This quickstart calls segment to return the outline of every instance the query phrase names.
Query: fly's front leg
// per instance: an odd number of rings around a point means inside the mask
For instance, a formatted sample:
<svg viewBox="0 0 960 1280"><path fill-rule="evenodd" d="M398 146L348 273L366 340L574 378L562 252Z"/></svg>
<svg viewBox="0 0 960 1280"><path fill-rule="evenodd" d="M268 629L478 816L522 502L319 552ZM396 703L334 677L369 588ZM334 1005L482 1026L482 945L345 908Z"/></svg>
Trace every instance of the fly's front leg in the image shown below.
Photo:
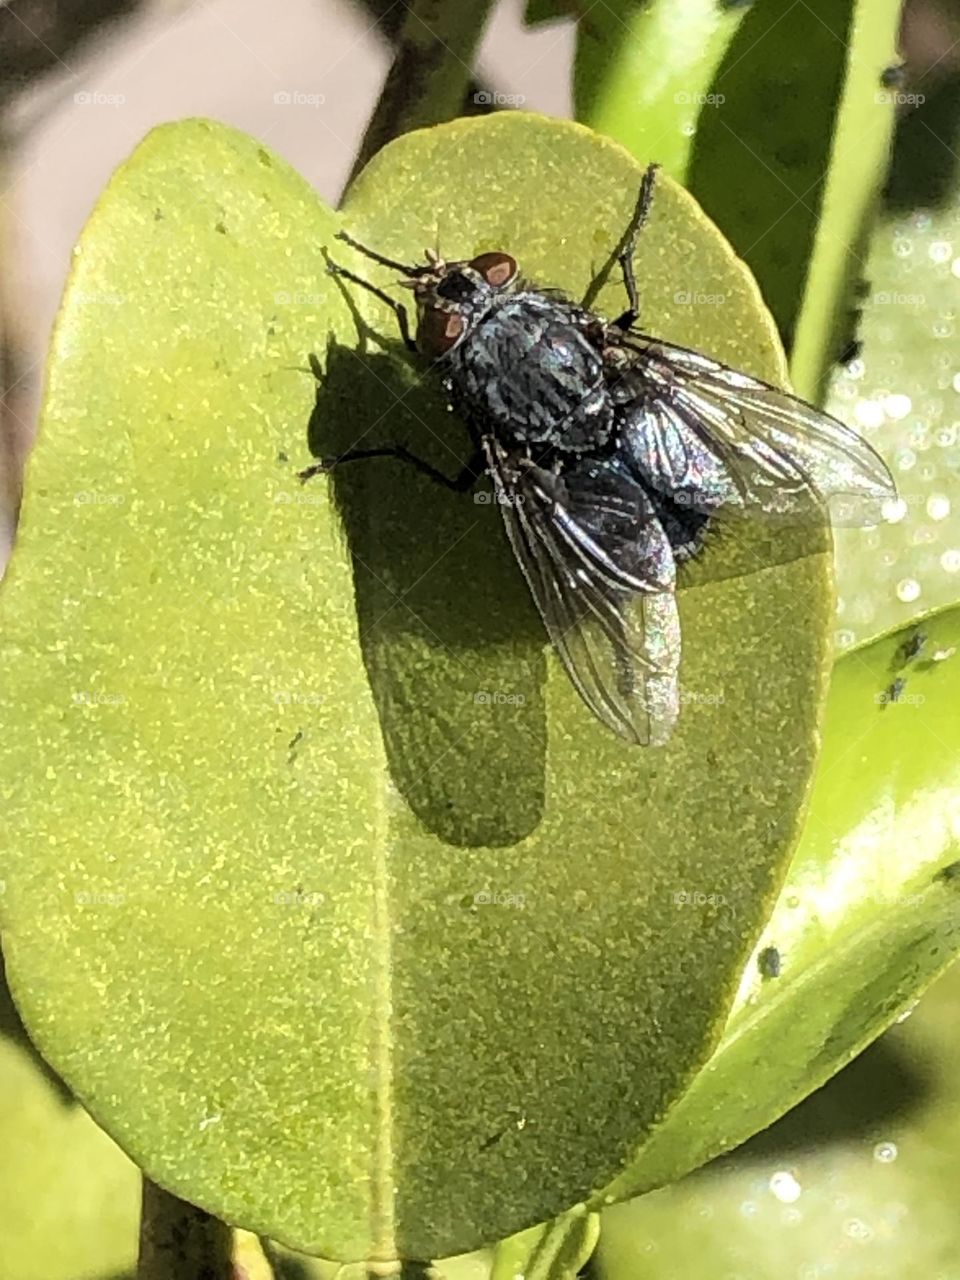
<svg viewBox="0 0 960 1280"><path fill-rule="evenodd" d="M396 319L402 340L408 351L415 353L419 350L411 334L407 310L403 305L384 291L363 278L334 262L327 255L327 270L330 275L350 282L369 291L392 310Z"/></svg>
<svg viewBox="0 0 960 1280"><path fill-rule="evenodd" d="M652 206L656 176L660 166L656 164L650 164L644 173L635 210L624 236L622 247L618 255L628 299L628 308L612 322L612 326L626 332L633 328L639 316L639 299L634 270L633 259L640 232L647 221Z"/></svg>
<svg viewBox="0 0 960 1280"><path fill-rule="evenodd" d="M353 449L339 455L322 459L299 473L300 481L304 482L316 475L329 473L338 466L353 462L379 458L392 457L413 467L422 474L451 491L461 493L468 491L474 484L485 467L485 459L482 452L476 450L457 476L452 478L411 452L402 443L365 449Z"/></svg>

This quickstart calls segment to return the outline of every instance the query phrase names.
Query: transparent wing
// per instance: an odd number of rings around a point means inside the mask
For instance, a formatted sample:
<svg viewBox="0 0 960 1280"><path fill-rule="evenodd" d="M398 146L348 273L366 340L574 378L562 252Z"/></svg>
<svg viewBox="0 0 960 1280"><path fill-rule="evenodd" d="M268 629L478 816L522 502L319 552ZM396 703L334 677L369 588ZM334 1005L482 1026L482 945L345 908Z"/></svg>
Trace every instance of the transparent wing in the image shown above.
<svg viewBox="0 0 960 1280"><path fill-rule="evenodd" d="M789 393L723 365L699 353L640 335L632 335L626 343L638 356L615 395L633 396L637 409L628 419L632 459L654 487L701 510L716 510L724 506L740 507L750 515L765 514L796 523L823 522L828 516L836 526L872 524L881 521L883 504L897 497L894 482L883 460L856 431Z"/></svg>
<svg viewBox="0 0 960 1280"><path fill-rule="evenodd" d="M580 696L597 717L630 743L659 746L669 738L679 713L678 677L680 632L674 592L675 571L670 544L643 489L623 473L593 464L557 477L525 461L516 460L491 441L486 444L489 467L511 545L526 578L550 638Z"/></svg>

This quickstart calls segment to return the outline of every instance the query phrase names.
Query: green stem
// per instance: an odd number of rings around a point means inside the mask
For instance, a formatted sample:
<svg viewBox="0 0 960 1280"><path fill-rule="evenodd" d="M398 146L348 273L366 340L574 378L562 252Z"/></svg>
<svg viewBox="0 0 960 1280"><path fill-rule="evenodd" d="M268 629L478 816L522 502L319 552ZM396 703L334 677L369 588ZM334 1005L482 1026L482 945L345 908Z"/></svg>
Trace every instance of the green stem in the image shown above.
<svg viewBox="0 0 960 1280"><path fill-rule="evenodd" d="M450 120L461 114L466 89L471 79L473 60L494 0L408 0L404 21L397 37L394 59L360 147L351 180L376 153L391 140L411 130Z"/></svg>

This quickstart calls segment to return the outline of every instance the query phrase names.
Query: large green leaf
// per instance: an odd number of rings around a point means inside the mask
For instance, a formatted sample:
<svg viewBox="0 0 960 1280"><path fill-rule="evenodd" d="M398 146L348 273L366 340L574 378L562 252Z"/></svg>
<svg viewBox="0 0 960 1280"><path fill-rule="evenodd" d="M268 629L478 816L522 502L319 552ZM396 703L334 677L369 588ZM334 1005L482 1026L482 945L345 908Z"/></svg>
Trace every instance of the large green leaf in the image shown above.
<svg viewBox="0 0 960 1280"><path fill-rule="evenodd" d="M824 742L803 837L778 901L746 970L723 1036L709 1063L640 1151L633 1166L594 1199L596 1205L670 1183L717 1154L743 1142L829 1078L884 1029L955 956L960 946L960 733L955 709L960 701L960 610L922 620L924 642L917 657L906 656L916 630L893 634L842 658L834 672L824 729ZM765 976L760 956L772 947L782 956L780 977Z"/></svg>
<svg viewBox="0 0 960 1280"><path fill-rule="evenodd" d="M293 474L315 448L398 437L453 471L464 434L398 349L391 318L355 289L349 303L322 263L338 222L296 175L251 138L198 120L155 131L113 179L82 237L52 348L41 441L31 465L23 526L2 603L3 735L0 770L9 886L3 905L12 987L33 1038L102 1124L160 1185L228 1220L335 1259L449 1254L553 1216L611 1177L710 1051L790 856L816 746L830 600L823 539L748 527L712 546L682 601L685 706L677 736L664 750L630 749L587 714L552 657L491 504L451 495L384 460L300 489ZM507 246L536 278L581 292L619 239L641 172L620 149L579 127L513 114L409 135L382 151L355 186L346 214L353 232L408 260L438 236L451 254ZM774 331L750 277L687 195L664 182L637 262L649 327L767 377L783 376ZM327 364L319 393L305 366L312 350ZM598 305L617 312L623 291L608 283ZM352 306L373 326L359 342ZM714 305L689 305L708 286Z"/></svg>

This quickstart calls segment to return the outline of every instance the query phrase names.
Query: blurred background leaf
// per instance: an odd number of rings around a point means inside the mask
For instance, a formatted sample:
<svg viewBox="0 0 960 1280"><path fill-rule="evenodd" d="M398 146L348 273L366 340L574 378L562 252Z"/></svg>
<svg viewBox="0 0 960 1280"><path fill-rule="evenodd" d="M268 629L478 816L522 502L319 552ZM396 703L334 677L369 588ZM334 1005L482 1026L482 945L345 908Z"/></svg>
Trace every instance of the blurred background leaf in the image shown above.
<svg viewBox="0 0 960 1280"><path fill-rule="evenodd" d="M924 99L900 121L883 215L871 239L858 333L860 347L833 379L827 408L866 435L883 451L897 482L901 498L888 516L893 521L865 534L836 533L838 576L838 647L842 650L960 598L960 357L958 353L958 310L960 295L960 187L957 180L957 150L960 133L960 80L954 72L928 84L924 77L906 82L903 93Z"/></svg>
<svg viewBox="0 0 960 1280"><path fill-rule="evenodd" d="M886 172L894 112L893 99L880 80L885 69L895 63L901 0L808 0L758 0L750 7L698 0L680 6L669 0L620 0L594 7L580 16L575 74L576 117L621 142L642 164L657 159L692 192L753 271L791 357L791 379L799 395L820 402L827 374L848 333L851 296L859 277L863 243Z"/></svg>
<svg viewBox="0 0 960 1280"><path fill-rule="evenodd" d="M3 1225L0 1234L0 1275L5 1280L132 1280L136 1265L140 1183L138 1170L78 1104L32 1046L13 1004L0 968L0 1131L4 1156L0 1162L0 1202L3 1206Z"/></svg>
<svg viewBox="0 0 960 1280"><path fill-rule="evenodd" d="M936 982L914 1009L835 1078L771 1128L741 1148L676 1185L604 1212L599 1249L590 1267L595 1280L671 1280L742 1276L755 1280L782 1280L785 1271L804 1280L913 1280L917 1277L954 1277L960 1244L960 1225L951 1191L960 1177L960 1082L956 1068L956 1030L960 1022L960 968L954 966Z"/></svg>

